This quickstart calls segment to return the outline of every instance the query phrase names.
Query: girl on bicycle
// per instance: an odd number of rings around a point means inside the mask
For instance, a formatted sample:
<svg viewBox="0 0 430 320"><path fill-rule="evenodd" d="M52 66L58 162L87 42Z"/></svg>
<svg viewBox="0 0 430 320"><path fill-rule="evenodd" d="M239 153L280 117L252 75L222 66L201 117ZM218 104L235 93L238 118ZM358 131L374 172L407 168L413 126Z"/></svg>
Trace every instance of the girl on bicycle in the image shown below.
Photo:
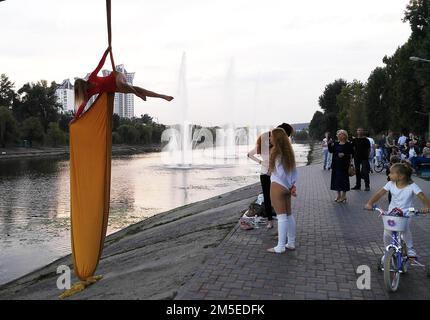
<svg viewBox="0 0 430 320"><path fill-rule="evenodd" d="M408 163L397 163L391 166L389 176L390 181L381 189L376 194L371 197L365 206L365 209L371 210L374 204L378 202L387 192L391 192L392 198L387 212L390 212L396 208L401 209L403 213L407 212L410 207L413 207L413 199L415 194L421 201L424 207L419 211L422 213L427 213L430 207L430 203L428 199L417 184L414 183L411 178L412 174L412 169ZM410 228L410 219L408 219L408 223L405 231L403 235L407 248L408 257L412 258L416 258L416 253L413 247L413 243L412 234ZM384 229L384 245L385 247L389 245L391 241L391 232Z"/></svg>

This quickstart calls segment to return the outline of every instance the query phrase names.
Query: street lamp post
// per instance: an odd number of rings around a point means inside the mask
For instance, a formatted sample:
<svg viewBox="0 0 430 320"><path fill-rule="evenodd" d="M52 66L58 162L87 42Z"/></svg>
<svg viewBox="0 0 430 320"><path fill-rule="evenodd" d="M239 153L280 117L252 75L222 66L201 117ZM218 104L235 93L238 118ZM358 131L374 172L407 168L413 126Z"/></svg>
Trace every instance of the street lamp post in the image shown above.
<svg viewBox="0 0 430 320"><path fill-rule="evenodd" d="M412 61L417 62L421 61L426 62L430 62L430 60L425 59L413 56L412 55L409 59Z"/></svg>
<svg viewBox="0 0 430 320"><path fill-rule="evenodd" d="M414 112L421 115L429 116L427 117L429 118L428 121L429 121L428 126L427 139L430 140L430 111L429 113L425 113L417 111Z"/></svg>
<svg viewBox="0 0 430 320"><path fill-rule="evenodd" d="M428 116L429 118L429 123L427 135L428 140L430 140L430 111L429 113L425 113L417 111L415 111L415 113ZM417 62L421 62L419 61L425 62L429 62L430 64L430 60L421 58L420 57L412 56L409 59L412 61Z"/></svg>

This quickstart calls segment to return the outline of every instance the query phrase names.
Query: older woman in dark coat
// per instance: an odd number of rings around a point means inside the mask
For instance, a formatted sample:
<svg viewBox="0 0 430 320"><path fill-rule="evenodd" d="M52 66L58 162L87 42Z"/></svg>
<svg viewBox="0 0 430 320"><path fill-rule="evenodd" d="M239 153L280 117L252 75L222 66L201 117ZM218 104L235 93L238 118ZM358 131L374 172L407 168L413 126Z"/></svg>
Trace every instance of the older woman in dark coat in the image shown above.
<svg viewBox="0 0 430 320"><path fill-rule="evenodd" d="M333 154L332 163L331 186L331 190L337 191L337 196L334 201L338 203L346 202L346 192L350 190L350 185L349 176L348 172L351 161L353 150L352 144L348 140L348 133L344 130L338 130L336 135L339 140L335 142L331 142L328 146L329 152Z"/></svg>

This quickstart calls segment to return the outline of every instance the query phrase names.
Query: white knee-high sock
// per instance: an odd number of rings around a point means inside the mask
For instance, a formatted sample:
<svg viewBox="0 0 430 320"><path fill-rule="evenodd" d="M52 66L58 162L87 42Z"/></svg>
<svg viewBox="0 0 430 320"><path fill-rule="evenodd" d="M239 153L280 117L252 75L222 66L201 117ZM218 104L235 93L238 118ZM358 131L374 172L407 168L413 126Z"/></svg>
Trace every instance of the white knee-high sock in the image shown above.
<svg viewBox="0 0 430 320"><path fill-rule="evenodd" d="M288 246L295 246L296 232L296 222L294 217L292 213L291 215L287 216L287 230L288 242Z"/></svg>
<svg viewBox="0 0 430 320"><path fill-rule="evenodd" d="M275 251L280 252L286 251L285 250L286 240L287 234L287 230L288 226L287 225L287 215L285 214L279 214L277 215L278 225L278 244L275 248Z"/></svg>

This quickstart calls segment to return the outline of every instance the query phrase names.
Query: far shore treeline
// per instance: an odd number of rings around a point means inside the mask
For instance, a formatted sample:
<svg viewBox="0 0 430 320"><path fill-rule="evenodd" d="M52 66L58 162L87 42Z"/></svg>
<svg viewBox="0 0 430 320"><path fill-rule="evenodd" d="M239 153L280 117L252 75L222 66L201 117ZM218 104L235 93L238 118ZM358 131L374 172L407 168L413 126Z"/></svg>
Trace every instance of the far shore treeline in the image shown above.
<svg viewBox="0 0 430 320"><path fill-rule="evenodd" d="M68 133L69 123L75 115L70 111L64 112L55 95L57 84L53 81L49 86L46 80L26 84L15 93L14 84L5 74L0 74L0 148L22 146L60 146L68 144ZM167 126L153 122L153 118L146 114L138 118L126 119L114 114L112 138L114 143L150 145L159 144L162 133Z"/></svg>
<svg viewBox="0 0 430 320"><path fill-rule="evenodd" d="M73 118L74 114L70 111L63 111L61 106L57 101L56 91L57 85L54 81L49 86L46 80L41 80L36 83L27 83L15 93L14 84L5 74L0 74L0 148L13 147L26 147L39 146L54 147L68 145L69 141L69 123ZM162 133L167 129L166 125L154 122L152 117L147 114L129 119L120 117L114 113L112 127L112 143L119 144L150 146L160 146ZM307 142L308 134L306 130L295 133L294 139L298 142ZM218 127L207 128L215 140ZM194 133L203 127L194 124L191 132ZM238 144L247 144L247 139L239 139ZM171 127L179 130L178 125ZM242 128L247 132L249 128Z"/></svg>
<svg viewBox="0 0 430 320"><path fill-rule="evenodd" d="M328 131L334 134L336 130L342 128L353 134L358 127L366 128L372 136L382 135L391 130L396 133L405 132L411 132L424 137L428 130L428 119L425 115L430 113L430 62L415 62L410 60L411 55L430 60L430 0L412 0L406 8L403 19L403 23L409 23L412 31L408 41L397 49L393 55L383 57L384 67L378 67L371 71L366 83L355 80L349 82L343 79L338 79L326 86L324 92L319 98L319 105L324 112L316 111L308 129L312 138L320 140L324 137L324 132Z"/></svg>
<svg viewBox="0 0 430 320"><path fill-rule="evenodd" d="M69 136L68 132L69 124L74 115L71 111L64 111L58 101L55 92L58 85L54 82L48 84L46 80L41 80L36 83L26 83L18 91L14 91L14 83L4 74L0 74L0 148L13 147L24 147L41 146L54 147L68 145ZM161 136L167 126L153 121L152 117L147 114L132 118L120 118L117 114L113 114L112 138L113 144L143 145L148 146L161 145ZM296 141L305 141L309 138L306 130L295 134ZM218 127L207 128L215 139ZM193 125L192 132L198 130L202 126Z"/></svg>

